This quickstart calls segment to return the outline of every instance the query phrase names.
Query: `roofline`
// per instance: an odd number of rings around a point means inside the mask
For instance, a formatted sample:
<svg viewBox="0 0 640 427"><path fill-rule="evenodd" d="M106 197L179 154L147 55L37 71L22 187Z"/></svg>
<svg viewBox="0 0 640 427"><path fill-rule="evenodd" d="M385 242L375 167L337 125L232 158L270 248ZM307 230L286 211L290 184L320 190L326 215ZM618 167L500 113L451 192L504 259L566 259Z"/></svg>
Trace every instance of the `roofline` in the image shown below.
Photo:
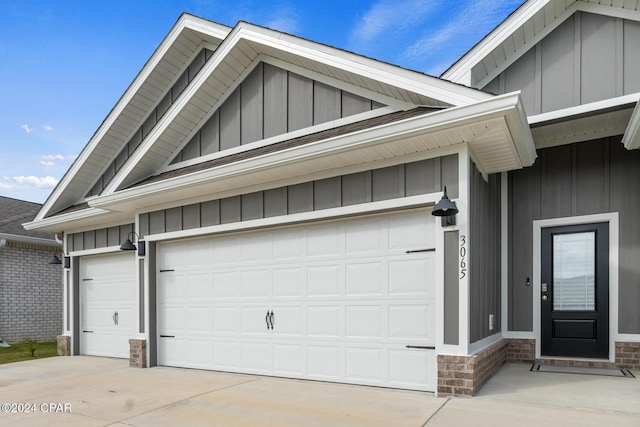
<svg viewBox="0 0 640 427"><path fill-rule="evenodd" d="M55 246L62 246L54 239L50 239L33 237L17 235L4 233L0 233L0 240L12 241L24 243L38 244L42 245Z"/></svg>
<svg viewBox="0 0 640 427"><path fill-rule="evenodd" d="M104 136L141 86L167 51L183 31L187 28L211 34L224 40L229 33L231 29L225 25L206 20L187 13L183 12L127 88L107 115L89 141L56 186L42 206L35 219L43 219L49 212L53 204L62 194L67 186Z"/></svg>

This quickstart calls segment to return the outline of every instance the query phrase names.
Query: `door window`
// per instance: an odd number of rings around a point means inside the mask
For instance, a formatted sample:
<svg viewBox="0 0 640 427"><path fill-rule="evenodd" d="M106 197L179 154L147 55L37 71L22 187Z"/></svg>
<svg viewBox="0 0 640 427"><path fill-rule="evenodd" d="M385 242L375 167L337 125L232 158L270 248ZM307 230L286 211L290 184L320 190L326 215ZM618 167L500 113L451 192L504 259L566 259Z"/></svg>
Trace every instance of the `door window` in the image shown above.
<svg viewBox="0 0 640 427"><path fill-rule="evenodd" d="M595 311L595 242L596 238L594 230L589 232L565 234L557 234L553 236L553 311Z"/></svg>

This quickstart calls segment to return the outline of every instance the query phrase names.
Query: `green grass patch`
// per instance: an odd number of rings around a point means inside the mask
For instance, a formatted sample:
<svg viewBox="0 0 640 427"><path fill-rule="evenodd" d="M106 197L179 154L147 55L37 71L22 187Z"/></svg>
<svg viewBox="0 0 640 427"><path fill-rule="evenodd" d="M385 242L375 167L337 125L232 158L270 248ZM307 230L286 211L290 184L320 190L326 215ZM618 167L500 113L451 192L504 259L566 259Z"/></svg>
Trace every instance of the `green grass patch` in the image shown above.
<svg viewBox="0 0 640 427"><path fill-rule="evenodd" d="M57 342L35 342L29 341L24 343L11 344L11 348L6 348L0 347L0 364L31 360L57 356Z"/></svg>

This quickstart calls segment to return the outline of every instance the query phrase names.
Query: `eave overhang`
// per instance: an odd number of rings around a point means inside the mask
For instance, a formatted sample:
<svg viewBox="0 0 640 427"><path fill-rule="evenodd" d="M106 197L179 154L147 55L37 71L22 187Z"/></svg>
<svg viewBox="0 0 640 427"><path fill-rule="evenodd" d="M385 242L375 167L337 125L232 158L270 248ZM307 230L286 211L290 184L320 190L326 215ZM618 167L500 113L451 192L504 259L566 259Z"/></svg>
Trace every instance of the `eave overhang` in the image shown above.
<svg viewBox="0 0 640 427"><path fill-rule="evenodd" d="M429 151L468 143L481 172L489 174L530 166L535 160L536 154L519 93L515 92L473 104L430 113L289 149L282 150L217 167L149 183L134 186L106 195L97 197L89 201L90 208L125 213L136 213L149 207L207 196L214 200L219 194L242 193L243 189L254 187L258 184L279 183L328 171L334 171L359 165L370 165L375 168L375 163L393 160L400 164L407 157L425 154Z"/></svg>
<svg viewBox="0 0 640 427"><path fill-rule="evenodd" d="M52 239L41 238L35 237L16 235L14 234L0 233L0 240L10 241L24 243L36 245L55 246L61 246L61 244Z"/></svg>
<svg viewBox="0 0 640 427"><path fill-rule="evenodd" d="M545 113L529 117L529 122L534 140L537 149L609 137L624 134L623 141L627 149L640 148L640 135L638 135L638 126L640 126L640 111L637 105L640 93L629 95L618 97Z"/></svg>

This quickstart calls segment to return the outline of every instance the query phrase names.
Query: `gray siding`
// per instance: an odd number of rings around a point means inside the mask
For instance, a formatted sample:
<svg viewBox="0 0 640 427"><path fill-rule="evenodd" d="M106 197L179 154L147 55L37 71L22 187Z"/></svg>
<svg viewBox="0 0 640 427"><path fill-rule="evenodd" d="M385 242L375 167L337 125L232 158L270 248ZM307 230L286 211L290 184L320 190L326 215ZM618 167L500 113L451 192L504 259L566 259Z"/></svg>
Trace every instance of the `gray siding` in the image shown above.
<svg viewBox="0 0 640 427"><path fill-rule="evenodd" d="M622 19L587 13L578 12L563 23L491 82L482 89L495 93L507 93L512 91L521 90L526 110L529 115L533 115L633 93L640 91L640 56L637 49L640 44L640 23Z"/></svg>
<svg viewBox="0 0 640 427"><path fill-rule="evenodd" d="M488 176L488 181L484 180L477 168L472 164L470 172L470 221L467 251L469 268L470 308L470 343L475 342L501 331L501 233L501 197L500 174L495 174ZM494 315L494 330L489 329L489 315Z"/></svg>
<svg viewBox="0 0 640 427"><path fill-rule="evenodd" d="M112 246L119 246L127 239L130 232L134 231L134 224L129 224L125 225L117 226L107 228L76 233L67 234L67 252L84 250L102 248ZM163 228L166 228L163 223Z"/></svg>
<svg viewBox="0 0 640 427"><path fill-rule="evenodd" d="M171 163L176 163L221 150L228 149L263 139L382 107L378 103L265 63L260 63L229 97L174 159Z"/></svg>
<svg viewBox="0 0 640 427"><path fill-rule="evenodd" d="M446 185L450 197L454 198L458 196L458 167L457 154L440 158L432 159L304 183L180 207L140 214L140 231L141 237L146 235L270 217L345 206L361 203L439 192Z"/></svg>
<svg viewBox="0 0 640 427"><path fill-rule="evenodd" d="M620 142L620 136L582 143L539 150L537 162L531 167L509 173L509 312L509 329L516 331L532 331L532 289L525 281L533 276L532 231L532 221L542 219L614 212L619 212L619 333L640 334L640 266L640 224L638 217L640 206L640 151L626 151Z"/></svg>

